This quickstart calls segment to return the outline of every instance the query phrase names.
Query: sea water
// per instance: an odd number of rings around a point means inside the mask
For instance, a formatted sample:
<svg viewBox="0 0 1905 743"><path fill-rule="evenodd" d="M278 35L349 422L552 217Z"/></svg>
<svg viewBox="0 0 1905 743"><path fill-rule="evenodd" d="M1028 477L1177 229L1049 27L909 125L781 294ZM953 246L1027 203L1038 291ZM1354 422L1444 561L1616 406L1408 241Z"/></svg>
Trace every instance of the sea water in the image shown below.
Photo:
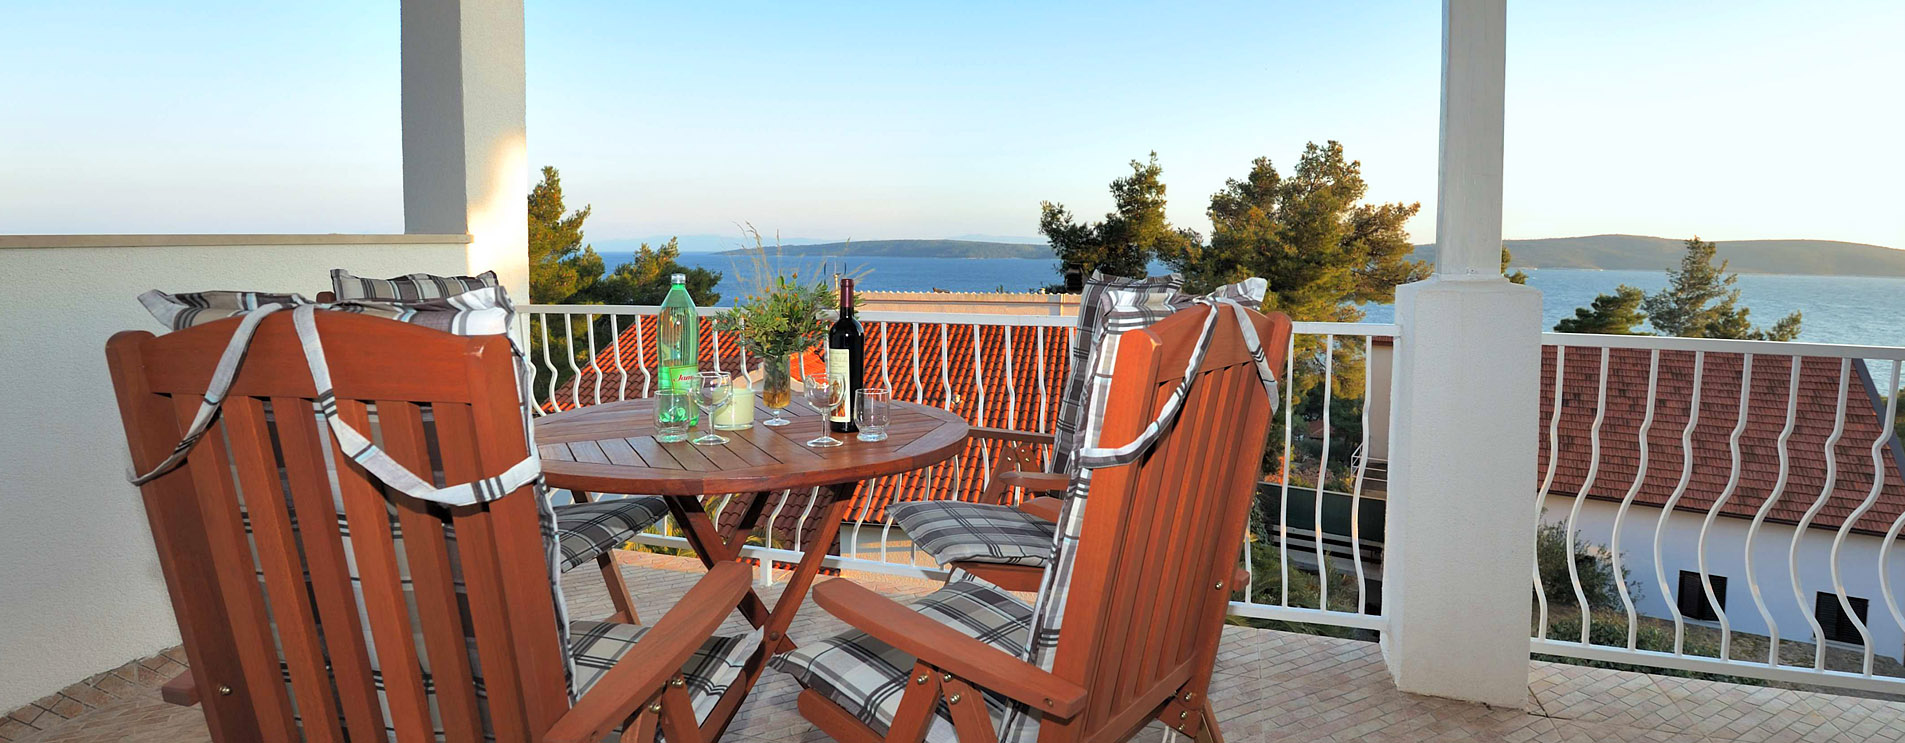
<svg viewBox="0 0 1905 743"><path fill-rule="evenodd" d="M1767 327L1792 311L1803 312L1801 341L1905 347L1905 277L1865 277L1741 274L1738 281L1742 304L1750 308L1752 322ZM779 270L822 278L838 271L856 276L863 291L926 291L935 289L964 292L1029 291L1059 282L1056 260L874 257L780 257ZM1529 284L1544 293L1544 329L1588 305L1597 296L1625 283L1650 292L1666 286L1665 272L1546 269L1529 271ZM723 272L720 305L731 305L743 295L754 266L752 257L705 254L683 254L682 264ZM1395 316L1391 305L1365 305L1367 322L1391 322ZM603 253L609 267L630 259L630 253ZM1158 265L1153 272L1166 273L1168 268Z"/></svg>

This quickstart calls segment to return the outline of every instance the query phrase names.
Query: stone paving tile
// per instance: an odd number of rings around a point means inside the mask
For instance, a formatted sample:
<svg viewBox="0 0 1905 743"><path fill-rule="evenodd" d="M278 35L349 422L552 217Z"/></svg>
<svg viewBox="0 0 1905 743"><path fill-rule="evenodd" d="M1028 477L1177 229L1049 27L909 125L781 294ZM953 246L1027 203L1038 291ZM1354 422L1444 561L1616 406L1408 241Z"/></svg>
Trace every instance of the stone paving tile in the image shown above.
<svg viewBox="0 0 1905 743"><path fill-rule="evenodd" d="M1406 694L1395 689L1376 644L1227 626L1219 652L1211 700L1227 739L1238 742L1367 743L1670 743L1905 742L1905 703L1718 683L1539 662L1530 664L1528 703L1516 710ZM96 708L16 739L33 743L196 743L209 740L200 710L163 704L148 684L156 675L174 673L183 656L174 653L164 662L135 663L98 676L99 697L83 701ZM769 671L741 709L724 740L739 743L820 743L830 740L801 718L794 706L799 687L783 674ZM638 612L650 623L660 618L698 578L698 567L682 559L644 553L621 553ZM574 619L600 618L613 610L601 579L579 572L562 586ZM930 592L936 584L891 576L856 574L848 576L905 603ZM824 637L846 628L809 601L789 631L796 639ZM1156 723L1135 738L1143 743L1177 740ZM723 625L722 632L746 632L738 613ZM777 585L761 592L771 604L782 590ZM0 717L0 734L8 724L26 724Z"/></svg>

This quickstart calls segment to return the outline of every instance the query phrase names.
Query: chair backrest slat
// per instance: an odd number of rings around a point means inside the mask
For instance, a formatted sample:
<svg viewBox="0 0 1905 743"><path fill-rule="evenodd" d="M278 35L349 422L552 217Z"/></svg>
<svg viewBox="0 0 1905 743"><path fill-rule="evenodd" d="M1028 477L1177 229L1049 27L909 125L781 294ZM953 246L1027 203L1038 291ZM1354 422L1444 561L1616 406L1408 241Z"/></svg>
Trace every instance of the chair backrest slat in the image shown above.
<svg viewBox="0 0 1905 743"><path fill-rule="evenodd" d="M324 652L314 619L315 610L305 583L303 564L287 505L275 440L277 435L267 417L264 401L249 396L227 400L222 415L243 492L264 581L277 624L285 666L300 715L305 739L314 743L336 743L343 740L336 700L325 665Z"/></svg>
<svg viewBox="0 0 1905 743"><path fill-rule="evenodd" d="M357 468L346 453L333 446L330 455L336 469L361 592L376 654L376 676L380 678L392 728L398 741L424 740L433 737L429 707L419 670L421 666L413 638L411 619L398 562L397 545L391 529L391 506L384 493L369 477L340 475ZM358 400L338 399L336 416L355 429L374 436L367 404Z"/></svg>
<svg viewBox="0 0 1905 743"><path fill-rule="evenodd" d="M1083 715L1067 722L1045 721L1041 741L1123 741L1153 718L1163 703L1182 691L1206 692L1242 543L1273 409L1229 308L1198 307L1181 311L1149 328L1125 334L1120 343L1099 446L1115 446L1135 439L1177 388L1206 316L1214 310L1226 314L1216 320L1205 359L1175 424L1135 464L1094 470L1053 672L1086 686L1091 699ZM1289 319L1248 313L1273 368L1281 369L1290 331Z"/></svg>
<svg viewBox="0 0 1905 743"><path fill-rule="evenodd" d="M487 503L451 508L393 492L340 451L318 415L316 392L289 312L261 322L218 421L180 467L141 486L160 558L214 736L222 740L392 741L482 740L534 743L568 707L568 688L544 532L548 515L530 485ZM336 417L375 440L397 462L442 486L496 476L528 455L508 341L502 336L464 337L375 317L325 312L315 317L334 385ZM144 471L164 459L196 413L218 357L239 322L227 319L156 337L148 333L121 333L107 347L135 467Z"/></svg>
<svg viewBox="0 0 1905 743"><path fill-rule="evenodd" d="M424 655L434 682L442 725L447 740L479 740L482 736L482 724L474 687L467 639L456 587L457 581L443 525L446 508L386 490L397 510L415 593L416 609L424 640ZM408 401L377 401L383 449L396 461L417 474L434 471L421 407Z"/></svg>
<svg viewBox="0 0 1905 743"><path fill-rule="evenodd" d="M239 658L261 729L281 735L296 733L289 699L282 685L265 600L255 575L251 551L246 534L238 495L226 449L227 422L215 421L205 434L199 452L184 465L194 485L227 614L234 619L232 642L241 649ZM189 426L200 408L199 401L183 396L174 396L173 407L181 426Z"/></svg>
<svg viewBox="0 0 1905 743"><path fill-rule="evenodd" d="M312 401L304 398L273 397L272 409L280 440L298 539L302 546L317 611L316 619L350 741L387 739L349 570L326 461L323 433L319 431Z"/></svg>

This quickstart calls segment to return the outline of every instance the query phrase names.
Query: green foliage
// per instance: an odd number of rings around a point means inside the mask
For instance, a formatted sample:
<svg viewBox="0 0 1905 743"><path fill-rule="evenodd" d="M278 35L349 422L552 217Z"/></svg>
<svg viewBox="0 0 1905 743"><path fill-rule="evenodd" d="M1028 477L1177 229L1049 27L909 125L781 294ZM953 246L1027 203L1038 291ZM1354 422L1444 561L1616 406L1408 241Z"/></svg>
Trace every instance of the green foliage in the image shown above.
<svg viewBox="0 0 1905 743"><path fill-rule="evenodd" d="M583 240L583 224L591 213L590 205L566 214L559 172L553 166L543 166L542 180L532 188L528 198L528 244L530 271L531 303L564 303L581 288L590 284L604 272L603 261Z"/></svg>
<svg viewBox="0 0 1905 743"><path fill-rule="evenodd" d="M542 167L542 180L532 188L528 198L528 214L531 302L543 304L657 304L668 290L672 273L687 273L689 292L699 307L718 304L721 297L712 290L722 277L720 273L698 268L690 269L678 264L679 248L675 238L655 250L643 243L633 261L619 265L612 274L606 272L602 258L584 240L584 225L593 208L587 205L572 212L567 211L558 170L550 165Z"/></svg>
<svg viewBox="0 0 1905 743"><path fill-rule="evenodd" d="M1361 204L1368 187L1360 171L1360 162L1348 160L1339 142L1331 141L1324 145L1309 144L1288 178L1279 173L1268 158L1257 158L1245 179L1232 179L1212 197L1208 212L1214 227L1209 245L1179 244L1162 249L1157 257L1185 275L1188 289L1199 292L1254 276L1269 280L1270 295L1265 299L1265 311L1281 311L1300 321L1359 321L1363 316L1356 304L1393 301L1395 286L1428 277L1430 266L1407 258L1413 249L1404 224L1419 211L1420 204Z"/></svg>
<svg viewBox="0 0 1905 743"><path fill-rule="evenodd" d="M1575 309L1575 317L1562 319L1554 328L1555 332L1629 335L1640 334L1635 328L1647 318L1639 309L1646 298L1645 292L1636 287L1621 284L1614 294L1600 294L1592 303L1591 307Z"/></svg>
<svg viewBox="0 0 1905 743"><path fill-rule="evenodd" d="M659 305L671 287L671 275L678 273L686 275L685 286L697 306L713 306L720 302L722 296L712 290L723 278L722 273L700 268L688 268L678 262L680 253L677 238L671 238L657 249L642 243L632 260L621 264L612 272L579 290L568 299L568 303L587 304Z"/></svg>
<svg viewBox="0 0 1905 743"><path fill-rule="evenodd" d="M1171 252L1180 252L1198 244L1202 238L1192 230L1173 228L1165 215L1166 191L1156 153L1152 151L1148 162L1131 161L1132 175L1113 180L1109 186L1116 206L1102 221L1095 223L1075 223L1072 213L1061 204L1041 202L1040 231L1048 240L1053 252L1058 259L1069 290L1076 291L1077 286L1070 286L1072 276L1089 276L1094 270L1117 276L1140 277L1146 275L1148 264L1153 257Z"/></svg>
<svg viewBox="0 0 1905 743"><path fill-rule="evenodd" d="M1795 339L1800 332L1801 316L1797 311L1782 319L1769 329L1755 328L1748 319L1749 309L1739 305L1740 291L1736 287L1737 273L1727 273L1727 261L1714 262L1718 246L1695 236L1685 242L1686 250L1679 267L1668 269L1669 286L1647 297L1640 307L1647 313L1649 321L1660 334L1672 336L1787 341Z"/></svg>
<svg viewBox="0 0 1905 743"><path fill-rule="evenodd" d="M1576 532L1573 562L1589 607L1596 609L1625 609L1619 597L1619 584L1626 581L1630 599L1639 602L1643 594L1639 582L1632 578L1631 571L1623 565L1619 575L1615 573L1610 551L1606 546L1587 541ZM1536 560L1543 594L1552 610L1568 607L1580 607L1568 571L1567 531L1563 523L1544 523L1537 527Z"/></svg>
<svg viewBox="0 0 1905 743"><path fill-rule="evenodd" d="M734 333L750 354L766 358L805 352L826 338L829 324L822 314L838 304L838 298L832 286L825 280L802 282L797 272L783 273L768 259L760 234L750 227L748 231L757 243L753 252L755 267L750 279L753 284L744 300L715 320L715 327L723 332Z"/></svg>
<svg viewBox="0 0 1905 743"><path fill-rule="evenodd" d="M1518 270L1511 273L1507 272L1512 262L1512 254L1505 244L1503 245L1501 259L1501 269L1505 277L1512 283L1520 285L1525 285L1529 278L1525 271Z"/></svg>

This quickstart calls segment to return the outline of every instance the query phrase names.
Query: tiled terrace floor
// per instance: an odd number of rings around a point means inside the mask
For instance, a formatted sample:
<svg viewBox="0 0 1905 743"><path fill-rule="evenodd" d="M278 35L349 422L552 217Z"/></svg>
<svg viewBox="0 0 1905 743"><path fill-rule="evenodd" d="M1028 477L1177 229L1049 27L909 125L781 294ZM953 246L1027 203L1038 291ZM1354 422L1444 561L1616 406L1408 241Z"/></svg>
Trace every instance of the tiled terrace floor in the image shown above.
<svg viewBox="0 0 1905 743"><path fill-rule="evenodd" d="M1537 662L1531 664L1528 702L1522 709L1499 709L1396 692L1374 644L1236 627L1226 629L1213 694L1224 733L1230 741L1356 741L1653 742L1738 741L1751 743L1905 741L1905 703L1672 678ZM36 743L125 742L188 743L210 740L198 711L163 704L152 687L126 689L102 707L22 739ZM750 697L725 740L740 743L827 741L798 715L793 704L798 687L784 676L771 671ZM644 617L657 618L696 578L683 559L630 554L624 570ZM579 572L564 584L575 617L604 616L611 610L603 585ZM797 639L837 632L842 626L809 602L791 632ZM915 580L854 576L903 601L927 593L932 586ZM1164 739L1162 727L1139 738L1146 742Z"/></svg>

